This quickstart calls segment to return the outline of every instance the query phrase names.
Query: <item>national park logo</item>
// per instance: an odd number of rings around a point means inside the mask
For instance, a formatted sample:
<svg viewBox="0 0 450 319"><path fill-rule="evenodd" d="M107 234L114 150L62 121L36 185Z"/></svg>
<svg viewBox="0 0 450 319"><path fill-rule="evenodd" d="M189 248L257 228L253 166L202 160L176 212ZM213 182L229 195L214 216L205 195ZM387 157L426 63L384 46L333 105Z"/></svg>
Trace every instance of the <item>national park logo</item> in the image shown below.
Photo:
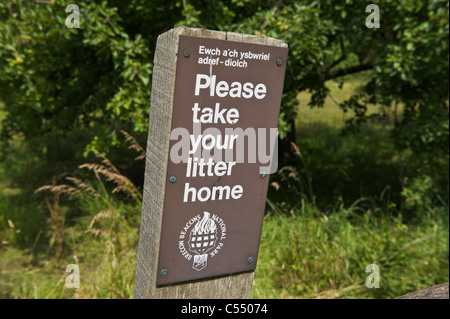
<svg viewBox="0 0 450 319"><path fill-rule="evenodd" d="M206 267L208 256L212 258L216 256L219 253L223 246L223 240L226 239L226 225L222 219L218 215L214 214L211 217L211 214L207 212L203 212L203 217L199 214L190 219L185 225L179 236L179 249L182 255L189 261L193 258L193 269L200 271Z"/></svg>

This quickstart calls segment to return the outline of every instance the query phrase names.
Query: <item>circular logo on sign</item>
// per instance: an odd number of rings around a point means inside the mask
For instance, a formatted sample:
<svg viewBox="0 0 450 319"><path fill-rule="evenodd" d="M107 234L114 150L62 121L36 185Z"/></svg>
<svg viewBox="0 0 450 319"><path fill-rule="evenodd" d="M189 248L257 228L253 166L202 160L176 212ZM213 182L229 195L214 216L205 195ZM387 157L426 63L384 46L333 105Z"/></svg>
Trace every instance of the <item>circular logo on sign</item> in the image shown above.
<svg viewBox="0 0 450 319"><path fill-rule="evenodd" d="M179 236L179 249L181 254L189 261L193 259L193 269L200 271L206 267L208 256L212 258L216 256L219 253L223 246L223 241L226 237L226 226L222 218L215 214L212 215L208 212L203 212L203 216L199 214L191 218L185 225Z"/></svg>

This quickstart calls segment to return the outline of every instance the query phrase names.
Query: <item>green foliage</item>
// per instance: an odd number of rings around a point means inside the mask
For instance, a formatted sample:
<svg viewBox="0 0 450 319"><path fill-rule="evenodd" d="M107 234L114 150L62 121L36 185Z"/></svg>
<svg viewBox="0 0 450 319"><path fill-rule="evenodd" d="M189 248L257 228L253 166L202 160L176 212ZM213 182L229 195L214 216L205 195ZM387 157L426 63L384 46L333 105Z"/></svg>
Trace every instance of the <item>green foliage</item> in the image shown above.
<svg viewBox="0 0 450 319"><path fill-rule="evenodd" d="M279 125L280 138L301 137L294 158L282 165L278 175L272 177L253 297L324 297L394 297L413 290L448 281L448 108L449 14L447 1L386 0L378 2L381 12L381 29L367 29L365 23L367 1L222 0L218 1L185 0L169 1L77 0L81 13L80 29L65 28L65 1L0 1L0 247L0 296L23 298L131 298L137 245L141 193L142 164L131 163L135 155L123 149L124 140L119 133L123 129L144 136L148 125L153 55L157 36L175 26L188 26L276 37L289 44L289 55ZM314 107L327 112L330 98L335 99L337 90L333 85L339 88L357 87L338 101L347 121L346 132L359 133L345 136L335 124L313 123L294 131L299 108ZM64 266L72 263L80 265L82 289L72 291L64 287ZM382 278L380 290L364 288L365 268L370 263L379 264ZM101 157L102 164L81 164L82 155L90 160L96 154ZM45 193L33 194L34 189L49 182ZM298 97L300 92L310 95L307 100ZM320 122L323 113L316 113L315 122ZM362 75L356 83L352 75Z"/></svg>
<svg viewBox="0 0 450 319"><path fill-rule="evenodd" d="M323 214L310 204L304 203L289 216L274 210L265 218L258 262L252 298L394 298L413 291L448 281L448 216L444 210L433 218L425 217L413 223L406 223L400 218L394 218L387 215L375 218L367 211L362 215L351 210L340 207L329 215ZM367 288L365 284L368 275L365 271L369 264L376 264L380 271L380 288Z"/></svg>
<svg viewBox="0 0 450 319"><path fill-rule="evenodd" d="M445 210L438 211L432 216L425 216L413 222L406 222L400 217L386 215L374 217L368 209L362 215L355 205L351 210L340 206L326 215L305 200L289 216L274 206L265 217L252 298L393 298L412 291L448 281L448 216ZM130 204L124 205L116 200L110 211L98 211L105 207L104 202L86 194L83 198L83 209L86 215L75 225L66 228L64 260L41 253L31 254L24 250L17 250L11 245L0 250L0 296L4 298L132 298L139 223L139 207ZM65 287L65 265L73 263L80 267L80 289L69 289ZM368 264L376 264L380 269L380 288L366 289L365 282L368 275L365 271Z"/></svg>
<svg viewBox="0 0 450 319"><path fill-rule="evenodd" d="M392 132L395 141L403 148L411 147L420 156L430 157L437 156L448 156L448 123L449 49L448 45L449 27L448 2L416 2L410 6L404 6L403 2L394 2L383 3L383 29L387 23L392 31L389 37L392 39L378 57L379 61L375 66L373 78L367 83L361 93L343 104L344 109L354 109L356 116L349 124L355 124L365 121L367 105L377 103L380 107L380 111L371 117L382 118L386 116L386 112L394 105L402 103L404 107L401 118L396 118L395 128ZM397 18L392 17L396 13Z"/></svg>
<svg viewBox="0 0 450 319"><path fill-rule="evenodd" d="M325 81L367 70L374 70L362 90L341 104L344 110L356 113L347 126L356 129L367 120L367 105L378 104L379 110L370 118L383 118L394 102L404 104L404 114L396 123L392 134L399 146L412 148L421 154L432 153L436 156L448 156L448 46L449 24L448 1L380 1L381 25L380 29L368 29L364 23L366 2L349 0L342 2L327 0L323 1L233 0L211 1L188 0L176 1L77 1L81 11L81 25L79 29L65 27L65 3L58 1L25 1L14 0L0 3L0 97L5 103L6 115L0 125L4 142L20 131L28 137L51 133L62 134L74 125L87 128L106 123L112 132L98 137L116 144L115 135L124 123L130 125L133 131L144 132L147 127L151 84L152 58L157 35L173 27L183 25L277 37L288 43L290 50L279 126L281 138L294 128L293 120L296 116L297 94L302 91L312 92L310 106L322 106L329 92ZM102 147L95 141L90 148Z"/></svg>
<svg viewBox="0 0 450 319"><path fill-rule="evenodd" d="M129 35L121 24L122 20L115 7L109 6L107 2L82 1L78 3L81 8L83 21L80 29L70 29L65 27L65 12L63 3L55 2L41 3L29 1L9 1L0 4L0 81L0 95L5 105L6 116L2 122L2 136L6 139L20 132L29 137L51 134L61 135L70 128L76 126L88 128L100 124L107 124L113 127L120 121L132 121L136 130L145 131L147 126L151 71L152 67L148 42L144 41L141 34Z"/></svg>
<svg viewBox="0 0 450 319"><path fill-rule="evenodd" d="M416 216L430 215L431 216L435 215L437 207L448 207L448 195L446 199L444 194L445 194L430 176L420 176L413 179L411 182L407 182L401 193L401 194L404 199L405 210Z"/></svg>
<svg viewBox="0 0 450 319"><path fill-rule="evenodd" d="M402 195L405 199L404 209L393 205L386 183L396 180L395 173L385 174L380 179L380 172L372 166L366 167L367 161L377 155L372 162L383 167L390 167L392 145L387 148L388 135L379 131L375 127L362 129L360 136L340 136L337 129L315 124L303 125L300 132L302 151L299 155L301 165L281 168L278 195L270 194L263 230L253 293L254 298L391 298L422 288L448 281L448 205L436 196L446 194L435 185L435 179L415 177L406 182ZM114 174L118 168L100 154L94 163L85 164L70 177L65 173L27 202L25 196L15 199L20 193L11 189L0 197L0 231L3 242L0 248L0 296L7 298L132 298L140 213L139 195L132 191L126 195L112 191L121 185L120 191L130 189L126 178ZM366 197L349 204L320 196L334 189L344 197L361 196L357 191L361 185L353 181L337 185L332 182L353 171L359 174L356 179L375 181L378 185ZM65 266L74 263L80 267L80 289L65 288ZM381 276L380 289L365 288L366 266L373 263L380 267ZM19 162L16 171L23 170L29 162ZM31 232L29 227L35 223L41 234ZM134 150L141 150L131 138L126 135ZM58 147L49 146L47 154L55 154ZM370 200L380 191L380 201ZM59 211L55 200L53 195L59 195ZM350 165L360 157L360 162ZM51 204L46 205L46 196ZM327 107L316 112L327 111ZM416 218L408 217L412 212ZM23 205L18 209L21 198ZM384 150L376 152L372 148ZM133 158L134 152L127 157ZM321 183L327 187L320 188Z"/></svg>

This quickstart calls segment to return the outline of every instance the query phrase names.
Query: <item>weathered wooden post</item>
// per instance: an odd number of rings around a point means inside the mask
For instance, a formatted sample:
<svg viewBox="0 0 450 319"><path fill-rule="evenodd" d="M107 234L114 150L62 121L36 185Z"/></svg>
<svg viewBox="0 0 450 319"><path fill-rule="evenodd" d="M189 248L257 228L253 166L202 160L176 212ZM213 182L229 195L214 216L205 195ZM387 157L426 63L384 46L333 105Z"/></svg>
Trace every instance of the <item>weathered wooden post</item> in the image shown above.
<svg viewBox="0 0 450 319"><path fill-rule="evenodd" d="M279 40L267 37L180 27L159 35L155 52L142 212L134 291L134 298L250 298L257 259L269 177L269 173L275 169L272 160L287 57L287 45Z"/></svg>

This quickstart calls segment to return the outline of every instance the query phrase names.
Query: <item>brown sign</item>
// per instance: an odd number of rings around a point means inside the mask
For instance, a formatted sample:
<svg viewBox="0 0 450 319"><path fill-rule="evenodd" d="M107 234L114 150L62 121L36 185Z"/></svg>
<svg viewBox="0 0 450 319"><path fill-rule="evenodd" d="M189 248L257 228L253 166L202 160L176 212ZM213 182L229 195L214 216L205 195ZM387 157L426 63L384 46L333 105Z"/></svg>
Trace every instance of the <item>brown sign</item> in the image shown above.
<svg viewBox="0 0 450 319"><path fill-rule="evenodd" d="M169 160L167 174L158 265L157 286L254 270L256 266L270 172L274 170L273 154L288 48L277 47L187 36L180 36L178 53Z"/></svg>

